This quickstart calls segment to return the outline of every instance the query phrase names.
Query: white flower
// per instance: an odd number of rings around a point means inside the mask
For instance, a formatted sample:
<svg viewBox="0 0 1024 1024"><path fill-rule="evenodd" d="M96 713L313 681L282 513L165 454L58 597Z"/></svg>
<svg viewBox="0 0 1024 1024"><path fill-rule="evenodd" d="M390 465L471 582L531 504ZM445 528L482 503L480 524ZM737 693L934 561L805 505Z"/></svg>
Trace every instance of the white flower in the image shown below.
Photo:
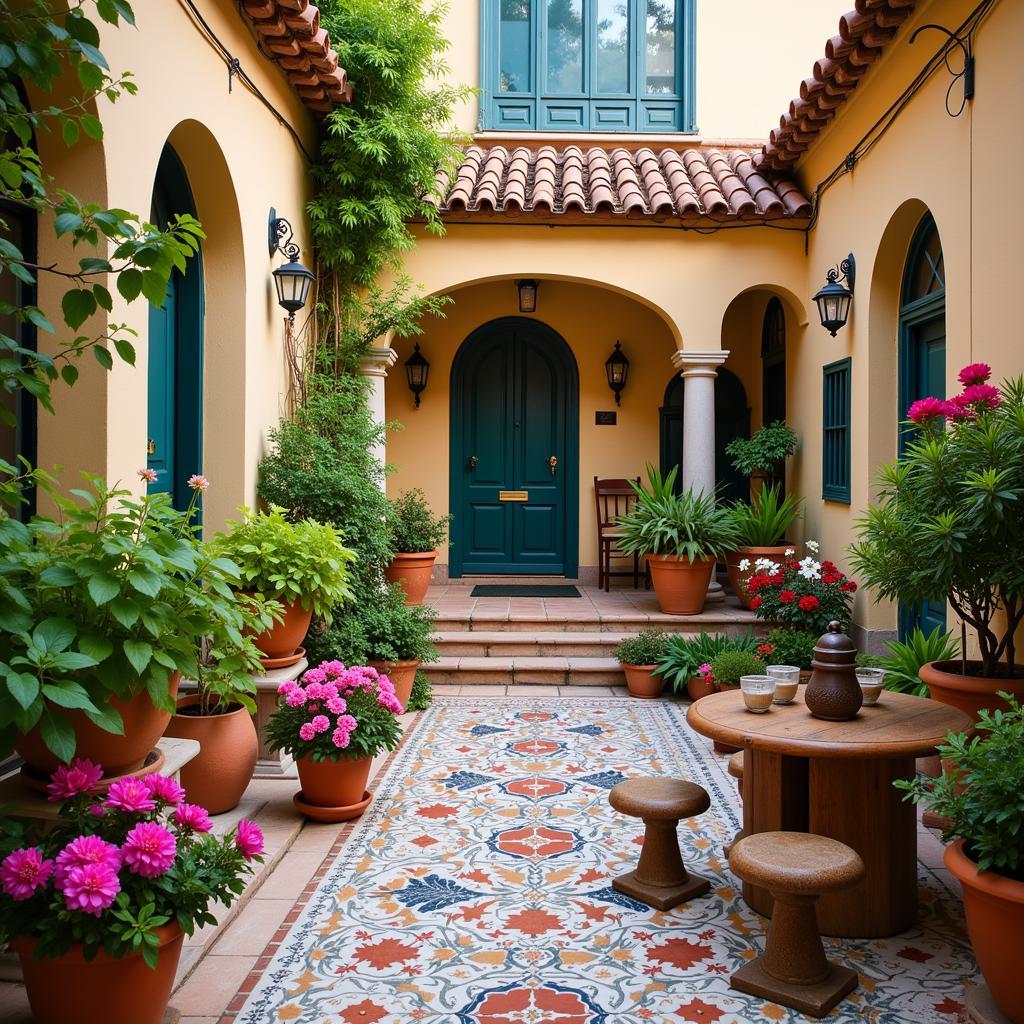
<svg viewBox="0 0 1024 1024"><path fill-rule="evenodd" d="M770 559L763 557L756 559L754 565L756 570L763 572L770 573L776 572L779 568L778 564Z"/></svg>
<svg viewBox="0 0 1024 1024"><path fill-rule="evenodd" d="M802 568L799 572L799 574L806 579L811 580L815 580L820 579L820 572L812 566Z"/></svg>
<svg viewBox="0 0 1024 1024"><path fill-rule="evenodd" d="M805 542L806 548L813 553L816 554L820 551L820 546L818 542L814 540L809 540Z"/></svg>
<svg viewBox="0 0 1024 1024"><path fill-rule="evenodd" d="M750 568L750 561L746 558L742 558L738 564L739 570L745 572Z"/></svg>
<svg viewBox="0 0 1024 1024"><path fill-rule="evenodd" d="M795 555L795 549L791 548L787 548L785 552L785 557L790 558Z"/></svg>

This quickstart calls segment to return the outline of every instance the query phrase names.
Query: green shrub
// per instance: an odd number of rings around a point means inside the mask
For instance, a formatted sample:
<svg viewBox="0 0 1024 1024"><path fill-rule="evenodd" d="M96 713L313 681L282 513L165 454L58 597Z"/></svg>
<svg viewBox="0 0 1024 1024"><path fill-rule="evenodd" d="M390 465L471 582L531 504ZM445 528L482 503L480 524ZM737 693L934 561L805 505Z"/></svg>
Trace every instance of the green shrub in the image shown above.
<svg viewBox="0 0 1024 1024"><path fill-rule="evenodd" d="M803 670L810 670L813 651L818 639L816 634L799 629L779 627L770 631L761 648L764 660L767 665L787 665L796 666Z"/></svg>
<svg viewBox="0 0 1024 1024"><path fill-rule="evenodd" d="M928 697L928 688L919 675L920 669L924 664L935 661L949 661L957 659L960 654L959 644L954 637L937 626L927 635L917 626L905 641L887 641L888 655L878 659L878 665L886 670L885 685L887 689Z"/></svg>
<svg viewBox="0 0 1024 1024"><path fill-rule="evenodd" d="M725 448L735 469L744 476L749 476L756 472L771 473L779 462L795 452L798 441L796 433L782 421L777 421L763 427L754 433L751 438L735 438Z"/></svg>
<svg viewBox="0 0 1024 1024"><path fill-rule="evenodd" d="M654 665L664 654L667 648L669 636L659 629L643 629L635 636L622 641L616 649L616 655L620 663L641 666L647 666Z"/></svg>
<svg viewBox="0 0 1024 1024"><path fill-rule="evenodd" d="M739 685L741 677L747 675L759 675L764 673L765 664L757 655L744 651L729 650L719 654L711 663L713 680L718 687L734 687Z"/></svg>
<svg viewBox="0 0 1024 1024"><path fill-rule="evenodd" d="M417 670L409 700L406 705L406 712L425 711L432 703L433 697L431 686L428 675L423 670Z"/></svg>
<svg viewBox="0 0 1024 1024"><path fill-rule="evenodd" d="M390 543L395 552L406 553L432 552L444 543L452 515L434 516L421 489L407 490L389 502L388 526L391 534Z"/></svg>
<svg viewBox="0 0 1024 1024"><path fill-rule="evenodd" d="M755 654L758 642L751 632L735 637L724 635L710 635L703 631L694 637L675 635L668 638L665 651L657 660L654 675L663 677L668 685L677 693L685 691L689 679L696 674L701 665L712 663L718 656L727 651L737 651Z"/></svg>
<svg viewBox="0 0 1024 1024"><path fill-rule="evenodd" d="M780 544L794 521L802 515L803 500L796 496L781 497L780 487L773 486L764 488L751 502L736 502L731 508L731 514L738 533L738 547L772 547Z"/></svg>

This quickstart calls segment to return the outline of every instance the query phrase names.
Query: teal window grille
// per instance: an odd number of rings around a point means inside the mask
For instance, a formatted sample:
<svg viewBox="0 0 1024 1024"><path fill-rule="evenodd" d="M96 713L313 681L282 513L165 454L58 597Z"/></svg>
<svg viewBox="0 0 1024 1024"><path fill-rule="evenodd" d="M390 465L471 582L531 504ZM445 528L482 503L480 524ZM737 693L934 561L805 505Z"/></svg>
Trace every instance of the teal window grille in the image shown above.
<svg viewBox="0 0 1024 1024"><path fill-rule="evenodd" d="M624 132L696 132L694 36L696 0L481 0L481 129L500 130Z"/></svg>
<svg viewBox="0 0 1024 1024"><path fill-rule="evenodd" d="M823 476L822 495L824 499L849 504L851 499L851 360L849 357L826 365L823 369Z"/></svg>

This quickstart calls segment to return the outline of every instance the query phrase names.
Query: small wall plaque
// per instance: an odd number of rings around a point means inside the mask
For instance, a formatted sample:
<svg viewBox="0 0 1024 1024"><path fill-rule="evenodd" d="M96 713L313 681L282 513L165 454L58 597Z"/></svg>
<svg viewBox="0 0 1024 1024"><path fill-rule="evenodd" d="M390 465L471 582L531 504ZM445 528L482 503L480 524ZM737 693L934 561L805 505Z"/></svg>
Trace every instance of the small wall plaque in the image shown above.
<svg viewBox="0 0 1024 1024"><path fill-rule="evenodd" d="M617 411L597 411L595 414L595 425L617 425Z"/></svg>
<svg viewBox="0 0 1024 1024"><path fill-rule="evenodd" d="M499 491L499 500L505 502L527 502L529 499L528 491Z"/></svg>

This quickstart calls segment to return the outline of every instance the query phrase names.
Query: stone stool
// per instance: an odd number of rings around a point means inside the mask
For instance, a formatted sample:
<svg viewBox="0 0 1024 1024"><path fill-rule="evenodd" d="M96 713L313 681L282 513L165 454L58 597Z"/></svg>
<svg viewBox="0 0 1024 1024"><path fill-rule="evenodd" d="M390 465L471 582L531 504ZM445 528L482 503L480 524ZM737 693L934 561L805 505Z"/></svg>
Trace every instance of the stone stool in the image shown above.
<svg viewBox="0 0 1024 1024"><path fill-rule="evenodd" d="M817 925L816 902L821 895L853 886L864 878L865 869L859 854L845 845L829 838L803 833L768 832L749 835L735 842L729 854L730 869L744 881L769 890L775 900L764 954L732 974L731 985L735 989L782 1004L815 1017L823 1017L858 985L858 973L826 959Z"/></svg>
<svg viewBox="0 0 1024 1024"><path fill-rule="evenodd" d="M661 910L668 910L708 891L711 885L708 881L688 874L682 860L676 830L679 821L702 813L710 807L710 798L702 787L682 780L664 777L646 777L626 780L615 785L609 793L609 802L614 809L625 815L642 818L647 828L637 868L613 880L613 888L643 903Z"/></svg>

